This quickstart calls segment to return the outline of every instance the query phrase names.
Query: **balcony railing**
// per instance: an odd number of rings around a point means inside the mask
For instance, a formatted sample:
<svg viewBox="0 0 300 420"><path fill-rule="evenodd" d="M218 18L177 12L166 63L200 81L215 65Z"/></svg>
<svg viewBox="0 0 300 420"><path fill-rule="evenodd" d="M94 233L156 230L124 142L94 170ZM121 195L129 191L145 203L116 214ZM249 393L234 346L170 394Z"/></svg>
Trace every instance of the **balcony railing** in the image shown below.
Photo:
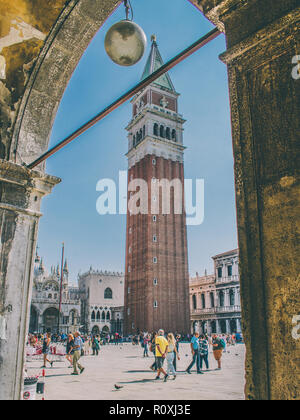
<svg viewBox="0 0 300 420"><path fill-rule="evenodd" d="M221 283L240 282L239 281L239 275L233 275L231 276L218 278L217 276L216 280L216 284Z"/></svg>
<svg viewBox="0 0 300 420"><path fill-rule="evenodd" d="M58 299L54 299L53 297L52 299L41 297L43 298L38 298L34 297L32 300L33 305L34 304L36 303L43 304L50 304L57 305L59 304ZM80 305L80 300L64 300L63 298L62 303L63 305L67 304L72 305Z"/></svg>
<svg viewBox="0 0 300 420"><path fill-rule="evenodd" d="M151 104L145 104L142 110L147 109L153 109L160 112L165 113L174 117L178 117L183 118L183 115L174 111L172 111L168 109L163 108L157 105ZM133 116L132 121L133 121L139 117L141 112L138 112L137 114Z"/></svg>
<svg viewBox="0 0 300 420"><path fill-rule="evenodd" d="M96 323L101 323L106 324L104 323L109 323L113 320L109 319L105 319L107 320L99 319L101 320L97 319L91 319L91 321L89 322Z"/></svg>

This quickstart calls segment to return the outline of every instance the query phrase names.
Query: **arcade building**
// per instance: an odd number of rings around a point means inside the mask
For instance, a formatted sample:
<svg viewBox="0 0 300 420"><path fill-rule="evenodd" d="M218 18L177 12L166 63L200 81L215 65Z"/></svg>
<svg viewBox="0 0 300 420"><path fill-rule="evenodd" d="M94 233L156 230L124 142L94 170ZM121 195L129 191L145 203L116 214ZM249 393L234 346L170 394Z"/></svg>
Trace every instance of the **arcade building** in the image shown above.
<svg viewBox="0 0 300 420"><path fill-rule="evenodd" d="M190 278L190 298L191 320L191 328L192 332L206 333L211 334L229 334L241 332L241 309L240 288L239 265L239 250L236 249L216 255L212 258L214 262L214 273L209 275L205 272L205 276L199 276L197 272L195 276Z"/></svg>

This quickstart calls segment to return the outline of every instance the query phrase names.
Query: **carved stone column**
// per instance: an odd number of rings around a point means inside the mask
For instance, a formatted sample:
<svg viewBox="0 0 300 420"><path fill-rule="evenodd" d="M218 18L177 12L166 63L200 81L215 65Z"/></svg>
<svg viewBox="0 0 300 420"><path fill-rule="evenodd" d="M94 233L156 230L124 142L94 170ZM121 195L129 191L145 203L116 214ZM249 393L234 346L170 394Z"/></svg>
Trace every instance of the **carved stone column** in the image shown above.
<svg viewBox="0 0 300 420"><path fill-rule="evenodd" d="M300 80L295 71L295 56L299 55L300 35L300 13L299 2L295 0L250 0L246 1L228 0L196 0L195 4L216 24L225 31L228 50L221 57L228 67L231 108L239 245L243 331L247 348L246 373L246 399L296 399L299 394L299 361L300 341L292 338L292 318L299 313L299 225L299 205L300 189L299 184Z"/></svg>
<svg viewBox="0 0 300 420"><path fill-rule="evenodd" d="M61 181L57 178L37 172L28 170L24 167L0 159L0 321L1 325L0 348L0 400L18 400L21 396L24 360L24 345L29 323L31 294L31 286L33 267L34 252L36 245L37 229L40 216L40 206L42 197L50 193L53 187Z"/></svg>
<svg viewBox="0 0 300 420"><path fill-rule="evenodd" d="M211 308L210 293L209 291L205 293L205 296L206 308Z"/></svg>
<svg viewBox="0 0 300 420"><path fill-rule="evenodd" d="M229 289L224 289L224 305L225 307L229 307L230 306L229 293Z"/></svg>

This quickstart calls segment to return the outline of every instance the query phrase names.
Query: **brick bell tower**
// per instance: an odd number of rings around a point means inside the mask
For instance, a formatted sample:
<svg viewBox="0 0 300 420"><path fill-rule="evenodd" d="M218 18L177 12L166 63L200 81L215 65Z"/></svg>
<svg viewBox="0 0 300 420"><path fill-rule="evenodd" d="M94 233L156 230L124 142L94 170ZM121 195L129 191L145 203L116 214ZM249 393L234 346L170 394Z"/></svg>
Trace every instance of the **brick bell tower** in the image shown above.
<svg viewBox="0 0 300 420"><path fill-rule="evenodd" d="M184 120L178 112L178 95L168 73L166 73L134 97L132 101L133 109L132 119L127 127L129 148L128 155L128 184L140 178L148 189L148 197L143 207L143 214L135 214L128 209L127 219L124 333L129 334L145 331L152 332L162 328L166 331L185 333L190 332L189 283L187 247L186 217L184 209L184 200L183 129ZM145 67L142 79L147 77L164 64L154 35L152 38L151 52ZM163 208L163 202L170 203L170 212ZM165 189L161 188L161 180L171 187ZM129 202L135 192L129 191L128 196ZM163 196L164 191L169 191L169 199L167 194ZM176 192L172 186L177 185ZM138 187L136 192L141 191Z"/></svg>

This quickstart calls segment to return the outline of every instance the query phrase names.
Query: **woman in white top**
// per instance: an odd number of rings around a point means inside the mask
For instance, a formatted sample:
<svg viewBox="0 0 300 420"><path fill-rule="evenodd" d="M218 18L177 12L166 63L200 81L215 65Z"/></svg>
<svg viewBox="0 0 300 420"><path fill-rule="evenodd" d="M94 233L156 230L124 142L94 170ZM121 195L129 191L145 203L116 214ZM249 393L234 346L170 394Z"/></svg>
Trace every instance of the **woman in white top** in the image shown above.
<svg viewBox="0 0 300 420"><path fill-rule="evenodd" d="M168 344L168 351L166 359L167 359L167 377L166 375L165 380L166 382L166 378L170 375L173 375L173 380L177 379L176 378L176 373L175 371L173 361L174 363L174 359L176 356L179 361L180 359L179 354L178 354L176 346L176 342L173 333L169 333L167 336Z"/></svg>
<svg viewBox="0 0 300 420"><path fill-rule="evenodd" d="M85 339L83 347L84 347L84 354L85 356L90 355L91 340L90 337L86 337L86 339Z"/></svg>

